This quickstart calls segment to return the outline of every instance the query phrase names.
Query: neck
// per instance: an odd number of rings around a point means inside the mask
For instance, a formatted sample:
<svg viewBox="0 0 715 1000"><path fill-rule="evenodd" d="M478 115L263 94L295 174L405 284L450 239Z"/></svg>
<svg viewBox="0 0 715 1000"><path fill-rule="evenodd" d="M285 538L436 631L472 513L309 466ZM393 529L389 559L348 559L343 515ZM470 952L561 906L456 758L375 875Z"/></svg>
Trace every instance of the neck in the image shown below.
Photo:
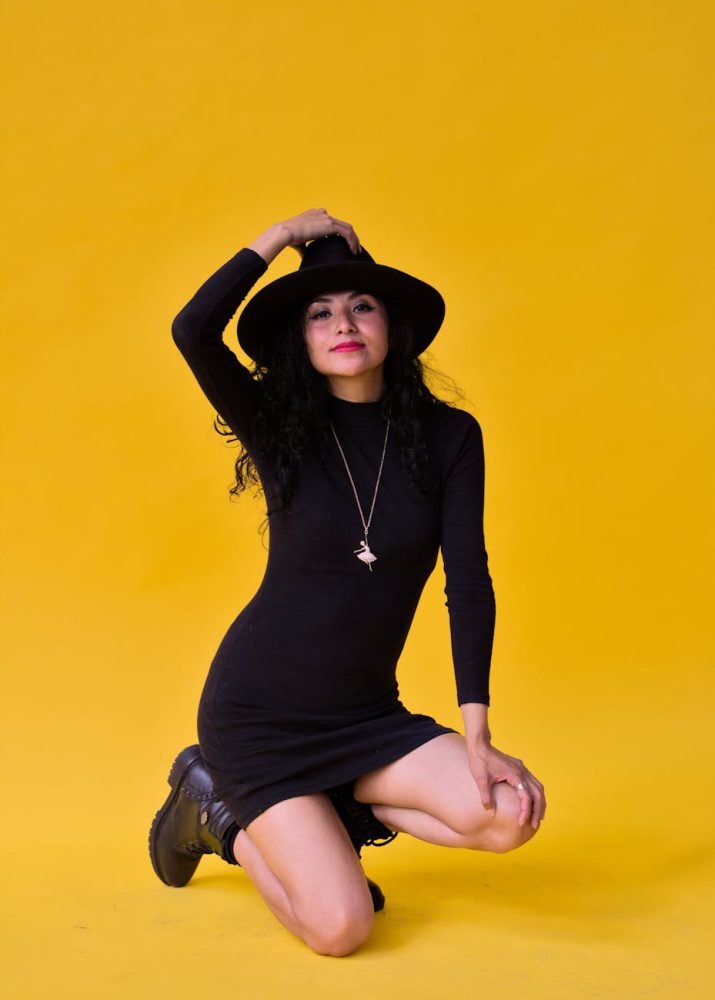
<svg viewBox="0 0 715 1000"><path fill-rule="evenodd" d="M366 373L366 378L332 376L326 376L328 393L338 398L349 402L364 403L378 402L383 396L385 391L385 386L381 377L375 378L367 378L371 373Z"/></svg>

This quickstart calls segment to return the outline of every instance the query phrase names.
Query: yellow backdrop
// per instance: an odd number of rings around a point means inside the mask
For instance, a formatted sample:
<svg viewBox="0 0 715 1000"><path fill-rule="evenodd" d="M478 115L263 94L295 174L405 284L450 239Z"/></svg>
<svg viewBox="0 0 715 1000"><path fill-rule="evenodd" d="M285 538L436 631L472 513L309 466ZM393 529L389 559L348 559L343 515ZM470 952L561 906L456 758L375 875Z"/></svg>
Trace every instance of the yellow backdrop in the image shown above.
<svg viewBox="0 0 715 1000"><path fill-rule="evenodd" d="M4 9L3 306L3 584L4 880L12 902L2 936L9 997L176 997L220 988L228 996L394 996L397 985L417 999L442 995L446 969L457 997L703 997L709 995L705 919L712 896L712 541L713 7L703 0L359 3L132 2L108 5L43 2ZM497 601L490 721L494 745L521 758L545 784L549 809L540 833L521 850L500 856L439 848L402 836L383 851L367 848L363 860L388 897L369 946L344 963L321 959L279 925L243 872L207 857L190 886L178 892L161 884L150 869L145 840L175 752L196 739L195 713L205 673L225 629L257 589L265 564L259 500L228 501L235 453L212 429L213 413L171 340L170 321L206 277L273 222L321 205L352 224L373 257L421 276L441 289L447 302L446 324L425 359L456 380L485 434L486 538ZM397 674L404 703L459 729L440 562L427 586ZM297 266L297 255L286 250L256 287ZM233 321L226 338L241 360Z"/></svg>

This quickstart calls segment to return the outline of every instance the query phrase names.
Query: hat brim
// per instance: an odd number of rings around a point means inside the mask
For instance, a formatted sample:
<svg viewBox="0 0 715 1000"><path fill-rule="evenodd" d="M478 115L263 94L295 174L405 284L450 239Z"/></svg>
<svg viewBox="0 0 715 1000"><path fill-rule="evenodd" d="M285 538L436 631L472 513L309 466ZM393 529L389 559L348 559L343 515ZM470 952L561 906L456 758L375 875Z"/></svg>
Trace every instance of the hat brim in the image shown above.
<svg viewBox="0 0 715 1000"><path fill-rule="evenodd" d="M445 316L445 303L443 297L433 286L398 269L371 262L355 261L318 266L295 271L276 279L264 287L249 300L239 316L237 330L239 344L246 354L260 363L266 360L262 346L272 338L285 332L285 319L291 310L323 292L345 290L354 290L390 298L407 314L413 328L415 340L412 355L417 356L431 343L441 326Z"/></svg>

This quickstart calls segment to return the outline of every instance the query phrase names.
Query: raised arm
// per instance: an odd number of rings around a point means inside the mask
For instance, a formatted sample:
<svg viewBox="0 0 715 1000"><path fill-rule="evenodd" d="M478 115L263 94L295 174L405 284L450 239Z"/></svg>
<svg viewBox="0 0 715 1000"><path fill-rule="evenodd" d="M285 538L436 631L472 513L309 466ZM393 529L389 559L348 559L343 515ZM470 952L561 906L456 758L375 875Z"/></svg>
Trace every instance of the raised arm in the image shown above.
<svg viewBox="0 0 715 1000"><path fill-rule="evenodd" d="M291 246L300 252L306 241L336 231L345 236L356 254L360 244L351 225L328 214L325 209L310 209L288 220L274 224L222 266L203 284L172 321L172 337L210 403L248 449L253 438L253 424L260 397L260 385L223 340L223 332L242 301L273 259L286 247Z"/></svg>
<svg viewBox="0 0 715 1000"><path fill-rule="evenodd" d="M207 280L175 317L171 326L173 340L183 356L208 400L246 447L252 439L253 421L259 398L259 386L249 371L223 341L223 332L241 302L258 279L267 269L268 263L256 250L245 246Z"/></svg>

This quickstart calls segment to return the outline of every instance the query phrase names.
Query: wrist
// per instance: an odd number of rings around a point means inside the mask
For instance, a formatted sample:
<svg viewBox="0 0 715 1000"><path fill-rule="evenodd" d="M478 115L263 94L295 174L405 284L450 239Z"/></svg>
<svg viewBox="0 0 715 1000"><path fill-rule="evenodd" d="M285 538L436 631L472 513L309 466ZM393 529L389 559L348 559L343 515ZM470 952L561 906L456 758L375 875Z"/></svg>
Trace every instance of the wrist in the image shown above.
<svg viewBox="0 0 715 1000"><path fill-rule="evenodd" d="M271 226L252 242L248 244L248 248L259 254L268 265L284 249L290 244L292 237L287 227L282 221Z"/></svg>
<svg viewBox="0 0 715 1000"><path fill-rule="evenodd" d="M465 737L468 749L490 744L491 734L488 722L488 706L481 703L472 702L460 704L460 709L463 716L465 728Z"/></svg>

